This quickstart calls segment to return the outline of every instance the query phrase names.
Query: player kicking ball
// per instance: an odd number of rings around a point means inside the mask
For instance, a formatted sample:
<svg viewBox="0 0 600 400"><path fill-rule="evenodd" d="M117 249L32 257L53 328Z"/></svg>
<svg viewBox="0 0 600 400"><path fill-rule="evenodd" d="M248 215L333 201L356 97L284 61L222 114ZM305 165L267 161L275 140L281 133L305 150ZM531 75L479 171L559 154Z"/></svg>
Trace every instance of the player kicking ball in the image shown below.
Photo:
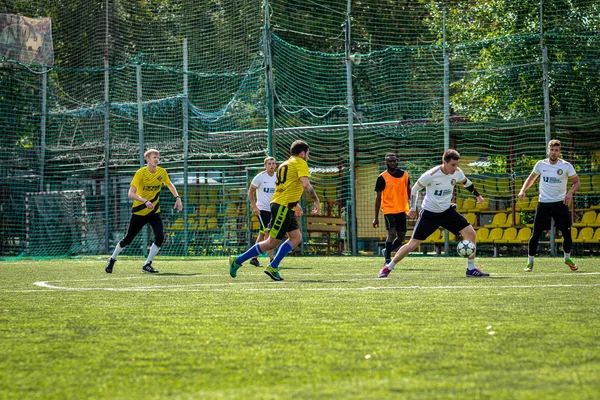
<svg viewBox="0 0 600 400"><path fill-rule="evenodd" d="M410 209L407 215L413 219L417 217L416 206L419 191L425 188L426 192L418 219L410 241L401 247L392 260L379 271L379 278L386 278L394 268L394 266L414 250L429 236L441 226L455 234L460 234L466 240L476 243L476 232L469 222L462 215L456 211L456 207L451 202L455 184L460 183L477 198L477 203L482 204L485 200L477 191L472 183L458 166L460 155L456 150L450 149L444 152L442 159L442 164L431 169L424 173L412 187ZM467 260L466 277L489 277L488 273L483 272L475 266L475 252Z"/></svg>

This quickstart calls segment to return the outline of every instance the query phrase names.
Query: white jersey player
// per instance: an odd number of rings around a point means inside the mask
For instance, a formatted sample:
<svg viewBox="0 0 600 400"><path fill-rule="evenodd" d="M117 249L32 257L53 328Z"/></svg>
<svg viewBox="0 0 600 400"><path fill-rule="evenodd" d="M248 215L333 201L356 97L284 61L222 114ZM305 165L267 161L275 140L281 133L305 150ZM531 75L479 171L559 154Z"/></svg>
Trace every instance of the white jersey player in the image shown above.
<svg viewBox="0 0 600 400"><path fill-rule="evenodd" d="M563 242L564 262L573 271L578 269L570 256L572 246L570 205L573 199L573 195L580 186L580 182L574 168L570 163L559 158L561 147L560 140L551 140L547 147L548 158L537 162L533 170L524 183L518 195L518 200L523 200L527 189L532 186L538 176L540 177L539 190L539 200L534 219L534 228L528 244L528 262L525 268L526 273L532 271L540 237L545 230L551 229L551 222L553 218L556 228L562 232L564 240ZM567 191L567 182L571 181L571 188Z"/></svg>
<svg viewBox="0 0 600 400"><path fill-rule="evenodd" d="M248 197L254 214L259 220L260 228L256 243L263 241L269 229L268 225L271 218L270 203L272 197L275 192L276 182L276 176L275 172L276 166L276 161L274 157L265 157L264 162L265 170L255 176L251 183L248 193ZM250 264L259 267L261 267L257 257L253 257L250 261ZM268 253L271 261L274 257L272 249Z"/></svg>
<svg viewBox="0 0 600 400"><path fill-rule="evenodd" d="M385 266L379 273L380 278L387 277L396 264L417 247L429 236L441 226L456 235L460 234L466 240L476 243L476 232L467 220L457 212L455 206L450 203L456 183L462 183L477 199L477 203L483 203L484 199L477 191L472 183L458 167L460 156L456 150L450 149L444 152L441 165L429 170L421 176L412 188L411 197L411 206L408 215L411 219L417 217L416 206L419 191L425 188L426 194L410 241L400 248L390 263ZM485 277L490 275L475 267L475 252L467 260L466 277Z"/></svg>

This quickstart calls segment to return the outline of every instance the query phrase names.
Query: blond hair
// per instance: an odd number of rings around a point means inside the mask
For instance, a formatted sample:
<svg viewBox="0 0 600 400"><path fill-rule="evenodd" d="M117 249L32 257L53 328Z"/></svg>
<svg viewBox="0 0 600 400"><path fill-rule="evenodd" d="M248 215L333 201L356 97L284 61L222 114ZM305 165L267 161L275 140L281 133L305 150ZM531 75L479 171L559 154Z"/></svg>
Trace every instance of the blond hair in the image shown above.
<svg viewBox="0 0 600 400"><path fill-rule="evenodd" d="M265 158L264 161L264 165L266 165L267 161L274 160L272 161L276 161L275 157L271 156L269 156Z"/></svg>
<svg viewBox="0 0 600 400"><path fill-rule="evenodd" d="M146 159L148 158L150 154L155 153L160 156L160 152L158 150L154 149L148 149L144 154L144 158Z"/></svg>

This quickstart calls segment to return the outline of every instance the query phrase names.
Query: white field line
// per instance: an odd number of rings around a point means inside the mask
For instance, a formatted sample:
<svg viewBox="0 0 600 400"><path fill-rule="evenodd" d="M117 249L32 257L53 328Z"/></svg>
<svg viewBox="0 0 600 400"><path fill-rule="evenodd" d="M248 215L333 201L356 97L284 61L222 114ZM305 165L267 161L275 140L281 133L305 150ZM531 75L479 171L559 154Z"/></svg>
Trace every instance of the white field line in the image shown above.
<svg viewBox="0 0 600 400"><path fill-rule="evenodd" d="M260 286L240 288L241 290L252 291L288 291L293 290L316 291L354 291L377 290L468 290L485 289L489 290L500 289L562 288L579 287L600 287L600 283L596 284L534 284L512 285L457 285L435 286L422 286L416 285L400 286L328 287L301 287L306 283L332 284L347 283L365 281L389 282L390 279L369 278L349 279L332 279L307 282L306 278L317 276L323 278L323 274L299 274L295 280L287 280L282 282L258 281L246 282L210 283L173 284L165 285L148 285L129 287L82 287L60 286L61 283L78 282L91 282L142 279L161 279L160 275L150 277L144 276L92 279L43 281L34 282L33 284L45 290L24 290L2 291L14 293L57 291L197 291L226 291L230 288L244 286ZM587 273L561 273L557 274L545 273L530 274L528 273L510 274L494 277L499 278L511 276L516 276L527 279L543 275L576 277L588 275L598 275L600 272L589 272ZM169 278L196 277L222 277L222 274L214 275L169 276ZM479 282L496 281L492 275L490 278L479 278ZM337 275L364 276L364 274L330 274L326 276ZM295 287L288 287L291 283Z"/></svg>

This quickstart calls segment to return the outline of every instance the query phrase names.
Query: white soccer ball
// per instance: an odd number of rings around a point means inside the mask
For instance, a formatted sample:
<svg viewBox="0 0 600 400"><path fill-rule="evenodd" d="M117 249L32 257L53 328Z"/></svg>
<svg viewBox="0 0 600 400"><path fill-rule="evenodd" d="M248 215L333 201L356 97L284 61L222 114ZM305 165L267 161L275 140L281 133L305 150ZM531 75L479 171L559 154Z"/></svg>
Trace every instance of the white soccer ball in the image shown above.
<svg viewBox="0 0 600 400"><path fill-rule="evenodd" d="M472 255L475 251L476 247L474 243L468 240L463 240L458 243L457 248L457 252L459 256L464 257L468 257Z"/></svg>

